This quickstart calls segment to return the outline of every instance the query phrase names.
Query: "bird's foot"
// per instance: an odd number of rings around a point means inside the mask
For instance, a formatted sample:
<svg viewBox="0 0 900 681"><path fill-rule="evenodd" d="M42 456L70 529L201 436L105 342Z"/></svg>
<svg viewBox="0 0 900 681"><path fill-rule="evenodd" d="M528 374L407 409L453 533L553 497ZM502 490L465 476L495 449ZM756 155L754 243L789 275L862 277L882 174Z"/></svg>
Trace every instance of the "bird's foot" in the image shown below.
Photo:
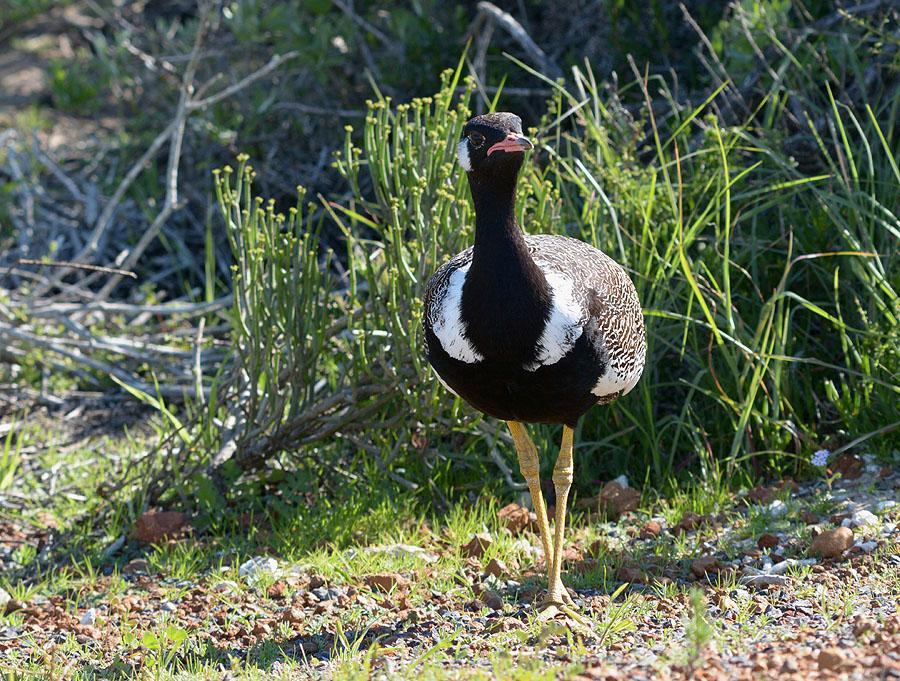
<svg viewBox="0 0 900 681"><path fill-rule="evenodd" d="M548 593L547 597L537 606L538 614L537 621L546 622L556 620L558 616L563 615L565 623L573 625L572 628L590 635L594 635L590 619L581 614L577 609L568 593L564 591L557 593Z"/></svg>

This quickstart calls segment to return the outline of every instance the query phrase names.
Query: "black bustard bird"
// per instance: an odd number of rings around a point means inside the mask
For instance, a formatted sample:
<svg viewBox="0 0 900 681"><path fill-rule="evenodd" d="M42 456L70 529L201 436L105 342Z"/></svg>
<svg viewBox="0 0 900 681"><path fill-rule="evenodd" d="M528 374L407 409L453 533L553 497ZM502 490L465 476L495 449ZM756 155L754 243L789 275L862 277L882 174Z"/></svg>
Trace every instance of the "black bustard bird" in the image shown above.
<svg viewBox="0 0 900 681"><path fill-rule="evenodd" d="M428 283L425 294L424 325L427 358L445 386L475 408L508 424L538 520L548 574L548 595L541 609L547 617L561 611L580 621L560 578L567 498L573 481L573 431L580 417L596 404L606 404L631 391L641 376L645 360L645 335L641 307L633 284L621 266L599 250L575 239L553 235L525 235L516 221L515 212L517 177L527 151L534 146L522 133L520 117L509 113L490 113L467 121L458 144L458 160L467 175L476 214L474 245L442 265ZM552 477L556 493L555 535L551 541L547 512L540 485L538 453L523 424L528 423L563 424L562 443Z"/></svg>

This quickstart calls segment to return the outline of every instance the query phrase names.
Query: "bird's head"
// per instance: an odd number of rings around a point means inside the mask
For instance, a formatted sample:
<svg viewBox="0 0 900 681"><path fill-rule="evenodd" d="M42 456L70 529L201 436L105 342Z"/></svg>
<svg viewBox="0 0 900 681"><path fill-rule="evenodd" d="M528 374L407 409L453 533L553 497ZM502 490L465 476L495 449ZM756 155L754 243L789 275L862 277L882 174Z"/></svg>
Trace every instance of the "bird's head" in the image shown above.
<svg viewBox="0 0 900 681"><path fill-rule="evenodd" d="M460 165L469 175L500 172L509 169L517 172L523 162L524 152L534 148L532 142L522 134L521 120L515 113L497 112L474 117L465 124L458 146L458 157Z"/></svg>

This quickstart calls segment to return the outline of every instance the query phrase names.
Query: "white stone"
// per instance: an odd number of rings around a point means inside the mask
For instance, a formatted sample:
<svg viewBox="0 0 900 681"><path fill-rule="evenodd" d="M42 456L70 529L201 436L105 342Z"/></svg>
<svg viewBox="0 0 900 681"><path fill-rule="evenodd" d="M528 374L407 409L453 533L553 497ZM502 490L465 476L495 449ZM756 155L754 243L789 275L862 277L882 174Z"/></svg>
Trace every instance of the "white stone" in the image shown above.
<svg viewBox="0 0 900 681"><path fill-rule="evenodd" d="M842 522L843 527L855 528L867 526L878 525L878 518L874 514L867 510L861 510L856 512L849 518L845 518Z"/></svg>
<svg viewBox="0 0 900 681"><path fill-rule="evenodd" d="M97 613L95 608L90 608L85 611L79 620L81 625L89 626L93 626L96 620Z"/></svg>
<svg viewBox="0 0 900 681"><path fill-rule="evenodd" d="M627 476L623 473L612 481L617 483L624 488L628 488L629 484Z"/></svg>
<svg viewBox="0 0 900 681"><path fill-rule="evenodd" d="M278 563L274 558L262 556L255 556L239 566L238 575L252 584L258 581L264 576L269 575L274 575L278 568Z"/></svg>
<svg viewBox="0 0 900 681"><path fill-rule="evenodd" d="M229 580L223 580L215 585L212 590L219 593L231 593L237 591L239 587L237 583L233 581Z"/></svg>
<svg viewBox="0 0 900 681"><path fill-rule="evenodd" d="M740 583L750 586L764 586L768 585L783 586L788 583L788 578L782 575L763 574L747 574L740 579Z"/></svg>
<svg viewBox="0 0 900 681"><path fill-rule="evenodd" d="M400 558L407 557L414 557L422 560L428 563L433 563L439 561L439 556L421 547L407 544L398 543L394 544L367 547L362 551L369 554L376 553L387 554L391 556ZM352 555L349 550L347 555Z"/></svg>
<svg viewBox="0 0 900 681"><path fill-rule="evenodd" d="M894 500L889 499L887 500L883 500L876 503L873 508L876 513L882 513L890 509L895 507L898 503Z"/></svg>
<svg viewBox="0 0 900 681"><path fill-rule="evenodd" d="M867 554L874 552L878 547L878 542L873 540L869 540L871 541L859 542L859 541L854 544Z"/></svg>
<svg viewBox="0 0 900 681"><path fill-rule="evenodd" d="M787 506L781 499L776 499L767 506L767 510L770 515L774 517L778 517L782 516L786 514L788 510Z"/></svg>

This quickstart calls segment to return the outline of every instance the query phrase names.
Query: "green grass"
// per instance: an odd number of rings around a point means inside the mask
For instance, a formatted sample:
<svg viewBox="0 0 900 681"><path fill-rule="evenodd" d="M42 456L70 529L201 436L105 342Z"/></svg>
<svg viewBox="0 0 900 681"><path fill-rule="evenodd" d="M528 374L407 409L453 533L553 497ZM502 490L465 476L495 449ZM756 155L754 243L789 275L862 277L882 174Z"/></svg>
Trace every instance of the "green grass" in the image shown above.
<svg viewBox="0 0 900 681"><path fill-rule="evenodd" d="M733 651L760 637L788 637L729 574L692 589L683 582L695 558L712 553L735 559L764 532L786 534L783 556L801 558L812 534L800 518L804 509L825 517L839 509L828 481L802 501L784 491L785 515L737 502L738 493L769 477L818 475L807 463L813 450L844 445L897 464L897 430L900 202L896 99L889 88L859 88L894 36L862 19L831 33L786 34L796 14L781 2L747 3L725 15L710 36L735 85L754 74L756 57L741 20L771 59L752 91L751 110L727 113L733 84L710 90L696 77L687 94L666 77L621 69L613 85L589 64L578 64L562 84L511 58L488 67L549 91L543 115L528 121L537 146L521 176L519 218L526 231L570 234L601 248L628 268L646 312L648 368L634 393L583 418L576 435L576 497L590 497L601 482L625 472L644 497L634 520L615 522L575 512L570 537L590 560L568 567L567 584L605 594L590 614L603 630L603 651L624 648L653 614L677 607L685 620L661 633L668 665L697 665L710 644ZM336 586L359 585L369 573L398 572L414 576L408 599L417 608L437 589L457 609L477 597L459 547L480 530L496 539L484 558L521 566L513 576L527 590L543 583L521 574L534 559L498 525L495 510L519 493L517 465L506 430L449 396L432 377L421 351L421 294L431 272L472 241L473 215L465 180L455 163L455 142L481 94L460 66L442 75L436 94L399 103L376 89L359 126L331 133L340 144L332 163L344 189L322 197L299 190L290 208L267 200L248 155L214 175L211 191L220 210L205 221L204 283L192 294L209 300L233 288L226 359L217 374L197 379L213 390L175 405L141 393L158 415L125 437L74 438L62 425L18 414L0 442L0 493L25 502L2 517L56 534L49 553L35 540L13 549L14 569L0 576L0 585L23 602L55 597L76 618L91 606L120 604L137 589L122 573L132 558L146 559L160 598L179 602L191 592L186 582L235 584L216 596L226 622L250 628L257 617L249 603L271 609L273 576L251 586L237 574L243 560L266 553ZM450 629L399 672L385 672L392 645L365 635L376 625L356 603L336 613L319 613L304 624L304 635L326 648L333 678L408 677L410 668L423 678L490 678L543 679L576 674L587 652L574 637L529 618L523 629L485 635L473 666L473 641ZM226 667L238 678L291 678L321 670L286 642L297 634L281 623L267 639L239 651L211 644L168 612L157 611L152 624L120 624L114 663L71 633L50 650L15 651L0 662L0 674L63 677L129 676L129 656L140 654L146 678L219 678ZM300 61L330 75L342 62L328 40L342 33L360 41L348 16L334 22L327 3L303 9L314 21L283 23L283 10L244 0L230 9L222 29L242 45L303 46ZM50 81L53 104L71 112L96 112L103 103L91 74L97 66L122 89L126 113L138 88L118 72L117 52L96 37L94 55L80 50L72 70L54 63ZM242 110L235 102L196 121L224 145L255 151L254 132L269 129L268 92L248 91ZM787 575L833 630L865 600L858 583L817 583L812 568L798 564ZM147 548L127 538L137 516L158 503L192 513L192 538ZM722 516L723 523L641 544L626 538L652 516L672 527L687 513ZM226 437L234 416L237 456L221 467L218 489L206 469ZM890 546L877 552L877 587L896 597L897 572ZM24 360L16 380L37 387L44 379L46 358L37 350ZM531 427L548 477L560 429ZM160 176L148 171L135 191L140 207L160 195ZM365 549L398 543L419 545L439 560ZM135 113L127 140L149 136L155 111ZM389 30L415 34L421 15L393 12ZM433 35L420 47L432 63L445 63L444 39ZM58 372L48 378L51 393L79 386L84 377ZM621 568L645 567L647 584L622 590ZM18 113L16 126L49 125L43 109ZM714 615L719 597L737 602L732 621ZM14 185L0 186L0 220L9 213ZM424 74L396 72L388 84L425 83ZM216 235L228 237L230 262L216 262ZM519 101L501 91L486 106L514 109ZM115 488L129 464L149 451L122 488ZM0 628L25 624L22 612L3 617ZM641 21L642 12L627 9L618 26ZM314 22L321 29L315 45L304 33ZM15 19L31 16L29 4L18 2ZM195 24L186 22L177 35L190 38ZM664 32L657 36L664 48L676 39Z"/></svg>
<svg viewBox="0 0 900 681"><path fill-rule="evenodd" d="M578 480L606 479L622 472L664 490L686 490L678 505L704 512L678 480L687 469L709 486L698 497L721 499L759 475L801 474L812 451L829 442L860 438L889 460L899 441L892 415L897 392L897 212L900 180L892 144L898 107L886 98L855 107L810 92L809 104L836 134L825 140L813 125L808 135L818 146L818 170L804 171L778 147L787 111L779 96L809 74L785 57L783 76L743 125L724 126L709 111L715 94L696 107L653 108L651 91L673 100L666 81L657 77L623 83L620 93L645 102L635 113L598 86L590 67L577 68L565 87L516 62L554 90L546 114L530 132L539 146L521 176L519 211L525 231L569 234L594 244L620 261L633 276L645 313L648 336L647 371L633 394L585 416L576 435ZM476 86L458 70L445 72L439 93L397 106L382 96L372 101L361 133L348 127L344 147L335 153L335 166L352 190L350 199L309 201L302 191L286 216L255 192L248 158L216 175L215 186L236 262L233 342L240 368L205 408L190 445L200 456L220 445L212 424L235 394L243 395L237 438L239 465L291 458L350 481L373 476L414 489L426 502L501 479L485 452L497 442L498 427L439 389L422 357L421 295L429 276L442 262L472 242L472 213L464 178L454 163L455 143ZM321 251L319 237L328 224L340 230L343 252ZM554 452L559 429L535 427L539 450ZM509 446L497 447L515 471ZM406 444L425 439L425 455ZM305 452L319 446L317 463Z"/></svg>
<svg viewBox="0 0 900 681"><path fill-rule="evenodd" d="M496 558L527 570L533 560L497 521L498 500L484 495L475 503L454 503L446 512L419 511L413 494L389 495L381 488L363 495L354 490L308 504L287 505L283 499L291 484L286 480L265 499L271 510L246 520L242 506L227 507L214 518L197 516L193 537L157 546L142 546L130 540L113 556L102 555L112 533L99 534L77 519L66 518L71 502L61 496L31 506L19 518L32 521L39 510L53 515L82 552L78 557L35 574L36 555L20 555L28 584L9 574L0 579L0 585L25 602L61 597L65 610L77 618L94 606L102 623L111 608L152 588L155 599L151 624L123 620L111 631L116 651L112 659L72 633L47 652L15 650L0 665L3 673L44 674L88 679L100 672L127 675L132 658L145 679L220 678L226 667L238 679L289 678L325 669L289 645L297 631L274 625L271 636L236 654L226 645L213 645L158 603L188 599L195 584L235 583L232 589L215 592L228 624L252 629L258 608L267 611L281 603L267 594L273 578L251 585L238 575L238 565L249 557L270 551L284 564L323 578L329 586L354 586L376 601L383 599L361 585L365 575L390 571L413 576L408 598L413 609L423 605L432 589L444 595L451 610L475 598L460 548L475 532L488 531L495 540L480 563ZM631 638L649 621L678 609L685 616L660 632L658 643L667 651L660 665L697 665L711 642L721 650L738 650L762 636L775 640L795 635L760 613L754 600L743 596L734 576L691 587L684 582L650 579L646 588L628 590L615 573L620 564L654 565L687 576L691 559L711 552L739 556L735 542L766 530L782 530L791 541L809 542L805 524L797 518L798 503L773 523L761 506L744 510L744 502L695 489L669 499L646 498L633 518L611 523L575 513L568 541L586 550L597 538L608 537L608 550L596 554L597 567L583 572L568 564L566 582L579 589L597 589L608 596L590 612L603 642L587 647L567 630L528 619L520 630L464 636L450 627L440 639L424 647L386 677L405 678L411 669L424 678L571 678L602 650L630 650ZM333 678L362 679L385 667L395 645L366 635L377 622L357 602L305 620L302 640L316 640L328 654L327 671ZM99 436L65 452L56 447L43 460L44 467L63 462L72 469L68 494L88 497L89 508L106 503L97 495L98 484L111 470L80 465L93 459L100 444L106 452L131 456L131 440ZM811 600L813 611L836 627L864 603L859 582L835 580L824 590L806 565L789 570L795 591L783 598ZM647 517L663 516L667 522L691 508L724 514L726 531L710 525L687 535L666 534L645 544L617 543L612 538L637 531ZM35 428L19 430L18 441L24 452L60 440L62 433ZM433 564L419 557L365 550L399 542L419 546L439 557ZM149 563L150 588L120 575L125 562L139 556ZM870 577L880 591L897 578L885 547L878 564L884 569ZM39 471L25 470L11 488L40 490ZM734 600L733 616L724 620L710 609L724 595ZM821 513L827 512L828 486L804 502ZM28 618L20 612L5 616L2 626L21 626ZM122 532L131 524L128 507L119 507ZM304 595L305 588L288 587L285 599ZM526 588L531 581L512 573Z"/></svg>

